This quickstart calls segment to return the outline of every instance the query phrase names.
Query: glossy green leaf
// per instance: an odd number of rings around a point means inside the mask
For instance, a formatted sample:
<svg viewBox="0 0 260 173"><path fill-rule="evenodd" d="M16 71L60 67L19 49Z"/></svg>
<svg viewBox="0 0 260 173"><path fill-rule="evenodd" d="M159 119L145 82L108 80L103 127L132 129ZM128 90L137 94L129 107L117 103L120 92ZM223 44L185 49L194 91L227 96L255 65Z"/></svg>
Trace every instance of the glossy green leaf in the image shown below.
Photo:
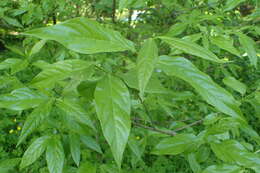
<svg viewBox="0 0 260 173"><path fill-rule="evenodd" d="M226 114L237 118L244 121L243 116L239 108L238 102L234 99L232 95L223 88L218 85L207 75L196 68L190 61L182 57L178 57L160 56L159 66L167 75L171 76L175 76L182 79L190 84L208 103L214 106L217 110Z"/></svg>
<svg viewBox="0 0 260 173"><path fill-rule="evenodd" d="M148 82L148 83L145 89L145 93L151 93L164 94L168 92L166 88L164 88L157 76L154 74L153 74ZM138 80L137 75L137 69L135 68L130 70L126 73L121 75L123 80L125 81L128 86L128 87L139 90Z"/></svg>
<svg viewBox="0 0 260 173"><path fill-rule="evenodd" d="M233 40L230 39L224 36L218 35L220 36L210 37L210 41L214 44L218 46L218 47L231 53L237 56L240 56L240 54L237 49L233 46Z"/></svg>
<svg viewBox="0 0 260 173"><path fill-rule="evenodd" d="M45 45L46 41L47 40L41 40L35 44L32 48L29 54L29 56L31 56L39 52L44 45Z"/></svg>
<svg viewBox="0 0 260 173"><path fill-rule="evenodd" d="M10 94L0 95L0 107L3 108L11 109L16 110L23 110L36 107L47 100L49 98L39 92L34 91L28 88L20 88L11 92Z"/></svg>
<svg viewBox="0 0 260 173"><path fill-rule="evenodd" d="M22 158L22 160L20 166L22 168L28 166L34 162L42 155L46 148L48 141L51 138L48 136L42 136L44 137L37 138L28 148L25 152Z"/></svg>
<svg viewBox="0 0 260 173"><path fill-rule="evenodd" d="M119 51L130 50L134 51L134 46L132 42L123 38L119 32L104 27L95 21L82 17L80 18L76 18L60 23L56 25L37 29L26 32L23 34L37 37L41 39L50 40L54 40L62 44L69 49L79 53L90 54L102 52L114 52Z"/></svg>
<svg viewBox="0 0 260 173"><path fill-rule="evenodd" d="M86 146L91 149L97 152L102 154L103 153L100 146L92 137L88 136L81 136L80 138L83 143Z"/></svg>
<svg viewBox="0 0 260 173"><path fill-rule="evenodd" d="M173 137L167 138L166 138L160 141L159 144L157 144L152 152L153 154L162 155L176 155L196 148L197 146L198 148L198 139L195 135L191 134L179 134Z"/></svg>
<svg viewBox="0 0 260 173"><path fill-rule="evenodd" d="M227 0L227 1L224 7L224 11L228 11L233 9L241 3L245 1L246 0Z"/></svg>
<svg viewBox="0 0 260 173"><path fill-rule="evenodd" d="M71 99L67 98L69 99L57 100L56 103L57 107L61 109L66 115L71 116L78 122L86 125L92 128L92 129L96 129L95 128L93 124L93 123L89 117L88 113L86 111L81 105L79 101L80 100L75 99Z"/></svg>
<svg viewBox="0 0 260 173"><path fill-rule="evenodd" d="M220 60L215 54L204 48L198 45L197 44L190 41L185 40L177 38L163 37L158 37L161 39L165 42L169 44L169 45L181 50L188 54L189 54L200 57L201 58L215 62L222 63L225 61Z"/></svg>
<svg viewBox="0 0 260 173"><path fill-rule="evenodd" d="M222 165L213 165L206 168L202 173L237 173L242 170L241 169L239 166L233 165L228 165L224 164Z"/></svg>
<svg viewBox="0 0 260 173"><path fill-rule="evenodd" d="M65 157L62 144L60 140L54 137L52 139L48 140L46 154L46 158L48 169L50 173L62 173Z"/></svg>
<svg viewBox="0 0 260 173"><path fill-rule="evenodd" d="M251 38L244 34L240 33L238 34L239 38L239 41L243 48L247 54L247 55L249 58L251 65L253 65L256 69L257 67L257 59L258 59L256 51L254 47L255 43Z"/></svg>
<svg viewBox="0 0 260 173"><path fill-rule="evenodd" d="M156 43L153 39L149 39L145 41L139 53L137 61L138 80L139 87L140 91L140 95L142 99L145 91L145 89L151 77L156 63L158 58L158 49Z"/></svg>
<svg viewBox="0 0 260 173"><path fill-rule="evenodd" d="M108 75L99 82L96 88L95 93L95 97L96 109L98 117L100 121L103 133L105 137L111 148L114 157L118 166L121 166L122 156L127 143L130 130L131 126L130 113L130 97L129 92L127 88L123 82L119 79L112 76Z"/></svg>
<svg viewBox="0 0 260 173"><path fill-rule="evenodd" d="M213 151L217 157L225 162L233 163L249 168L251 168L258 171L260 170L260 156L254 153L248 152L242 144L235 140L228 140L218 143L212 143L210 144Z"/></svg>
<svg viewBox="0 0 260 173"><path fill-rule="evenodd" d="M76 134L72 133L71 132L69 136L70 146L70 151L73 159L77 166L79 166L80 160L81 151L80 146L80 136Z"/></svg>
<svg viewBox="0 0 260 173"><path fill-rule="evenodd" d="M17 145L21 144L27 137L30 134L38 127L39 127L44 120L48 117L50 113L52 108L53 100L51 100L46 103L43 103L33 110L33 111L27 118L25 122L20 135L19 140Z"/></svg>
<svg viewBox="0 0 260 173"><path fill-rule="evenodd" d="M73 75L74 75L85 72L88 70L91 65L92 64L86 61L77 59L72 59L74 60L68 60L60 61L58 62L45 67L43 71L38 74L31 82L34 87L41 88L52 88L57 81L60 81L65 79Z"/></svg>
<svg viewBox="0 0 260 173"><path fill-rule="evenodd" d="M241 82L237 80L233 77L229 76L228 76L223 79L223 83L236 91L243 95L246 93L246 89L247 89L246 85Z"/></svg>
<svg viewBox="0 0 260 173"><path fill-rule="evenodd" d="M1 62L0 65L0 70L9 69L7 68L12 68L13 66L22 62L22 60L17 58L11 58L7 59Z"/></svg>
<svg viewBox="0 0 260 173"><path fill-rule="evenodd" d="M28 66L28 62L27 60L23 60L15 58L10 58L8 59L7 59L0 63L0 70L9 69L10 67L11 71L11 74L14 74L24 69Z"/></svg>

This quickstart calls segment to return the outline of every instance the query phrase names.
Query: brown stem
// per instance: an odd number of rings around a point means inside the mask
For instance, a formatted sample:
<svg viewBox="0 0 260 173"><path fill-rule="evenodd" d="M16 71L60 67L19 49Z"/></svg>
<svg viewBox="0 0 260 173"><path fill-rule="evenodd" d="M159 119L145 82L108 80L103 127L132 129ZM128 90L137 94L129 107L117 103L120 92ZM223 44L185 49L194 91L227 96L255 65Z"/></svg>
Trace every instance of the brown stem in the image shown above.
<svg viewBox="0 0 260 173"><path fill-rule="evenodd" d="M154 127L146 126L142 124L135 122L133 122L133 126L134 125L141 128L148 129L148 130L157 132L168 135L173 136L175 136L177 133L173 131L166 131L159 129L158 129Z"/></svg>
<svg viewBox="0 0 260 173"><path fill-rule="evenodd" d="M138 127L146 129L157 132L171 136L173 136L177 135L177 132L188 128L201 123L204 120L200 120L196 121L190 124L184 126L180 128L176 129L173 131L167 131L159 129L158 129L154 127L147 126L136 122L133 122L133 126L134 125Z"/></svg>
<svg viewBox="0 0 260 173"><path fill-rule="evenodd" d="M112 22L115 23L115 19L116 9L116 0L113 0L112 14Z"/></svg>

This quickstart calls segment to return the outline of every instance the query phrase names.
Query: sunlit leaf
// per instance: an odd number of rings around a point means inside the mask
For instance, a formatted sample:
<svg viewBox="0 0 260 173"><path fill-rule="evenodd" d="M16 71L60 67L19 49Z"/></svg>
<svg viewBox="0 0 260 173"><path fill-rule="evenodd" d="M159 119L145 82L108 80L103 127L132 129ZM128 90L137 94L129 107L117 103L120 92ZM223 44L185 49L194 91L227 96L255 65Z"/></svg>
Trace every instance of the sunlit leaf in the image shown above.
<svg viewBox="0 0 260 173"><path fill-rule="evenodd" d="M46 148L48 141L50 137L48 136L42 136L44 137L37 138L28 148L25 152L22 159L20 166L22 168L28 166L34 162L42 155Z"/></svg>
<svg viewBox="0 0 260 173"><path fill-rule="evenodd" d="M47 100L48 98L47 96L35 91L28 88L20 88L11 92L10 94L0 95L0 107L3 108L11 109L16 110L23 110L36 107Z"/></svg>
<svg viewBox="0 0 260 173"><path fill-rule="evenodd" d="M142 98L145 91L145 89L151 77L156 63L158 58L158 49L154 40L152 39L150 39L145 41L139 53L137 62L138 80L140 92L141 99Z"/></svg>
<svg viewBox="0 0 260 173"><path fill-rule="evenodd" d="M62 173L65 157L62 144L60 140L54 137L51 138L53 139L48 140L46 154L46 159L48 167L49 172L52 173Z"/></svg>
<svg viewBox="0 0 260 173"><path fill-rule="evenodd" d="M130 96L127 88L123 82L119 79L109 75L107 76L99 82L96 88L95 95L96 111L101 124L103 133L105 137L111 148L114 157L119 167L121 164L123 153L127 143L130 130L131 126L130 113Z"/></svg>
<svg viewBox="0 0 260 173"><path fill-rule="evenodd" d="M169 44L169 45L181 50L188 54L194 55L204 59L209 60L214 62L223 63L223 61L221 60L214 54L208 50L200 46L195 43L182 39L177 38L163 37L158 37L161 39L165 42Z"/></svg>
<svg viewBox="0 0 260 173"><path fill-rule="evenodd" d="M226 114L237 118L244 121L243 116L239 108L238 102L234 99L232 95L223 88L218 85L207 75L196 68L190 61L182 57L178 57L160 56L159 66L166 74L171 76L175 76L182 79L187 82L194 87L197 92L210 104L214 106L217 110Z"/></svg>
<svg viewBox="0 0 260 173"><path fill-rule="evenodd" d="M112 52L130 50L134 51L134 46L132 42L123 38L119 32L104 27L95 21L82 17L80 18L76 18L60 23L56 25L42 28L34 29L26 32L23 34L37 37L41 39L50 40L54 40L62 44L69 49L73 50L73 51L86 54L90 54L102 52Z"/></svg>

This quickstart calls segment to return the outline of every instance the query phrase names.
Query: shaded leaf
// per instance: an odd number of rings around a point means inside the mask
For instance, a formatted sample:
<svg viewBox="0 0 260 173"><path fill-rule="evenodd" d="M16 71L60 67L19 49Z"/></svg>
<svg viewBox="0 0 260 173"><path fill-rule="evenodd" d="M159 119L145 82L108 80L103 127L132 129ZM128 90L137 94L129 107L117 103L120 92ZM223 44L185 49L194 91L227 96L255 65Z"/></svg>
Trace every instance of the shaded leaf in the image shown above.
<svg viewBox="0 0 260 173"><path fill-rule="evenodd" d="M94 124L93 123L89 117L87 112L86 111L81 105L79 101L80 100L75 99L71 99L67 98L66 100L66 98L62 100L61 99L57 100L56 103L57 107L59 108L65 113L69 116L71 116L78 122L86 125L90 127L95 130Z"/></svg>
<svg viewBox="0 0 260 173"><path fill-rule="evenodd" d="M70 149L72 157L77 166L79 166L80 158L81 151L80 148L80 136L76 134L72 133L71 132L69 136L70 144Z"/></svg>
<svg viewBox="0 0 260 173"><path fill-rule="evenodd" d="M195 148L198 147L198 139L195 135L191 134L177 134L176 136L168 138L166 138L160 141L159 144L157 144L152 152L153 154L164 155L176 155Z"/></svg>
<svg viewBox="0 0 260 173"><path fill-rule="evenodd" d="M38 88L49 87L47 88L52 88L57 81L60 81L65 79L73 75L74 75L85 72L92 64L86 61L77 59L72 59L74 60L68 60L60 61L56 63L44 66L44 70L37 75L32 81L32 85Z"/></svg>
<svg viewBox="0 0 260 173"><path fill-rule="evenodd" d="M236 91L243 95L246 93L246 89L247 89L246 85L235 79L234 77L228 76L229 77L225 77L223 80L223 83L228 86L235 90Z"/></svg>
<svg viewBox="0 0 260 173"><path fill-rule="evenodd" d="M88 136L81 136L80 138L83 143L89 148L95 151L97 151L97 152L102 154L103 153L100 146L92 137Z"/></svg>
<svg viewBox="0 0 260 173"><path fill-rule="evenodd" d="M258 59L255 48L254 47L255 42L249 37L247 35L240 33L238 33L239 39L239 41L243 48L246 52L249 58L251 65L253 65L256 69L257 67L257 59Z"/></svg>
<svg viewBox="0 0 260 173"><path fill-rule="evenodd" d="M237 49L233 46L233 42L232 40L220 35L215 37L210 37L210 41L214 44L218 46L218 47L231 53L237 56L240 56L240 54Z"/></svg>
<svg viewBox="0 0 260 173"><path fill-rule="evenodd" d="M245 1L246 0L227 0L227 1L224 7L224 11L228 11L231 10L237 6L241 3Z"/></svg>

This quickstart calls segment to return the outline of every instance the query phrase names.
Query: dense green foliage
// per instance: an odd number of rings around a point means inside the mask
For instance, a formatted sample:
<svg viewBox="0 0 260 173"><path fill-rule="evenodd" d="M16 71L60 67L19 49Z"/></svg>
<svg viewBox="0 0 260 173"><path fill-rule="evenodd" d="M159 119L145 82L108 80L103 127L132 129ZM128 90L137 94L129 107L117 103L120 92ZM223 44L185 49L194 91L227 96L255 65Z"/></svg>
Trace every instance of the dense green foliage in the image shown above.
<svg viewBox="0 0 260 173"><path fill-rule="evenodd" d="M0 173L18 172L23 173L125 173L129 172L142 173L260 173L260 62L260 1L254 0L101 0L0 0Z"/></svg>

